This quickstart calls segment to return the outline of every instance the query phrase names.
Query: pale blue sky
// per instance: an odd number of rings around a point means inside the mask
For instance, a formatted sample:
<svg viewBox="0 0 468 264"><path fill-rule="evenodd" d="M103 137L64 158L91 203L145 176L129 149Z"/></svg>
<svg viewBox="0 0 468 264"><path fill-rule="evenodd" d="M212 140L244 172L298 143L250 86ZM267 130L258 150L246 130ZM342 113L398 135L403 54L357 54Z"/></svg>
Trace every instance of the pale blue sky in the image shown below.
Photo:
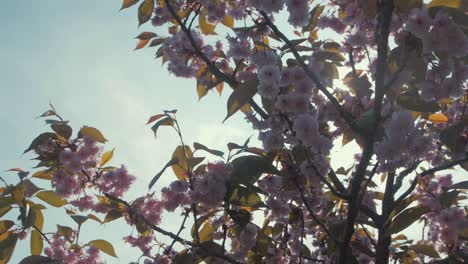
<svg viewBox="0 0 468 264"><path fill-rule="evenodd" d="M236 115L221 125L226 113L226 97L211 93L198 103L194 80L177 79L169 74L161 62L153 60L154 48L133 52L136 41L134 37L144 30L152 30L151 25L137 29L136 7L119 12L121 1L109 0L83 0L77 1L63 0L19 1L5 1L0 9L0 33L2 37L0 44L0 122L2 126L0 133L0 171L14 167L30 168L34 164L28 160L33 156L21 154L33 138L47 128L41 120L33 119L47 109L50 99L63 117L70 120L75 130L82 125L95 126L101 130L109 141L108 148L116 147L113 163L117 165L125 163L131 172L138 177L138 182L131 191L130 198L146 192L147 185L151 178L169 159L178 142L174 133L168 129L160 129L159 140L155 141L150 127L145 126L148 117L165 109L179 109L178 116L187 142L197 141L214 148L223 148L228 141L241 143L252 134L250 127L242 121L242 115ZM137 258L139 252L126 248L120 237L130 234L130 229L118 221L100 229L93 223L87 223L89 228L84 227L83 241L100 238L105 238L114 243L120 260L108 259L108 263L126 263ZM51 214L45 214L46 220L51 222L48 231L54 231L56 222L72 224L59 210ZM11 263L16 263L29 252L29 243L20 242ZM177 231L179 217L174 215L164 224L169 230ZM170 171L158 182L160 186L175 179ZM0 173L13 182L17 180L16 175L9 173Z"/></svg>

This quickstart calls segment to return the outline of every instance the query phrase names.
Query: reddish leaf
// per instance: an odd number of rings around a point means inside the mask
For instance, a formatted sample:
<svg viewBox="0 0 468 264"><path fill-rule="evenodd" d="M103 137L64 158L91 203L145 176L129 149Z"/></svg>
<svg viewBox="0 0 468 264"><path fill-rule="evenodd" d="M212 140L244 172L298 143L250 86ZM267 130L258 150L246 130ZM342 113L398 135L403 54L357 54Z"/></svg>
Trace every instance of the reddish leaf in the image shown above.
<svg viewBox="0 0 468 264"><path fill-rule="evenodd" d="M157 34L152 32L143 32L139 34L136 38L142 40L148 40L153 38L157 36Z"/></svg>

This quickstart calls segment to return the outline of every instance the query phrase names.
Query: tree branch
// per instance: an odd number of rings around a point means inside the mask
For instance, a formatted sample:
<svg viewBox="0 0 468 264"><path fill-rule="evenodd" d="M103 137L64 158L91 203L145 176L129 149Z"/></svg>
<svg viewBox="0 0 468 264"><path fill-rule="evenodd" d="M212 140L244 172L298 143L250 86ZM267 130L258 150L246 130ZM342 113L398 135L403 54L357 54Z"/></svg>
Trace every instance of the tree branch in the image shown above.
<svg viewBox="0 0 468 264"><path fill-rule="evenodd" d="M360 130L357 126L354 121L354 117L349 112L344 109L338 101L326 88L320 81L318 77L315 73L310 70L303 60L295 47L291 42L272 22L266 13L262 11L260 11L266 23L281 40L283 40L291 51L301 67L307 75L315 84L318 89L330 100L342 117L352 129L355 132L359 134Z"/></svg>
<svg viewBox="0 0 468 264"><path fill-rule="evenodd" d="M202 59L206 64L211 73L219 80L221 80L229 84L234 90L240 82L226 75L218 69L214 63L203 53L196 43L190 31L182 21L181 19L171 6L168 0L164 0L167 7L169 11L174 18L180 26L182 30L187 36L194 50L196 55ZM263 119L267 119L269 117L267 113L259 107L259 106L253 99L249 99L249 103L254 109Z"/></svg>
<svg viewBox="0 0 468 264"><path fill-rule="evenodd" d="M417 183L417 176L426 176L434 173L440 171L445 170L450 168L461 164L468 161L468 154L465 158L453 161L443 165L429 169L417 175L413 180L409 188L401 195L399 197L395 202L395 206L396 206L410 194L413 192L416 187Z"/></svg>
<svg viewBox="0 0 468 264"><path fill-rule="evenodd" d="M127 210L130 215L136 216L140 219L149 227L155 231L171 238L175 241L179 242L179 243L191 246L191 247L200 249L209 255L215 257L220 258L231 263L237 264L241 264L241 263L223 254L220 254L209 249L205 247L201 244L197 244L182 238L178 235L171 232L165 230L153 224L143 216L136 211L129 203L121 199L106 193L103 194L111 200L124 204Z"/></svg>

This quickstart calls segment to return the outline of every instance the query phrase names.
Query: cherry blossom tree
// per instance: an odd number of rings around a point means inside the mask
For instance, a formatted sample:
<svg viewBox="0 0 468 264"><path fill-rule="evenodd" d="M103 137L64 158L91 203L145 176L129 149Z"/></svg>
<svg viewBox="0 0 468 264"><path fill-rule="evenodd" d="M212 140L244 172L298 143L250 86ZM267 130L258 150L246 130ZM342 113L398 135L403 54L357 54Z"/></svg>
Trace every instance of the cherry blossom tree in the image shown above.
<svg viewBox="0 0 468 264"><path fill-rule="evenodd" d="M468 181L453 182L452 174L467 175L468 166L467 67L468 36L468 2L457 0L336 0L322 1L294 0L123 0L122 10L137 5L139 25L151 23L156 30L141 32L136 49L153 48L169 72L177 77L195 79L199 99L230 87L226 119L241 112L255 130L262 145L228 143L225 151L217 150L196 142L190 144L184 140L175 109L151 116L148 122L156 135L158 129L173 129L180 140L168 162L149 183L148 191L133 201L126 200L125 194L139 177L129 174L125 166L109 166L114 150L104 151L105 136L95 127L82 126L75 135L72 128L53 107L42 114L52 130L36 137L26 151L37 154L37 169L33 173L17 168L9 170L19 175L17 184L6 184L0 190L0 216L17 211L18 221L0 220L0 263L8 263L18 239L31 239L31 255L20 263L102 263L101 253L117 256L111 243L102 239L85 242L78 239L85 221L96 221L110 226L113 220L121 218L137 230L130 235L121 234L126 243L141 250L140 263L464 263L468 260L468 222L466 214L466 192ZM77 224L73 227L57 225L57 230L43 230L43 214L49 205L63 208ZM351 167L332 166L338 157L332 150L356 141L360 153L342 153L355 161ZM183 221L178 230L166 230L160 227L164 212L182 213ZM178 178L157 192L157 180L172 174ZM39 189L34 181L50 181L51 190ZM420 227L421 238L409 238L408 230ZM191 237L183 237L180 232L191 224ZM217 158L218 162L205 162L206 154ZM158 237L168 238L169 243L156 242Z"/></svg>

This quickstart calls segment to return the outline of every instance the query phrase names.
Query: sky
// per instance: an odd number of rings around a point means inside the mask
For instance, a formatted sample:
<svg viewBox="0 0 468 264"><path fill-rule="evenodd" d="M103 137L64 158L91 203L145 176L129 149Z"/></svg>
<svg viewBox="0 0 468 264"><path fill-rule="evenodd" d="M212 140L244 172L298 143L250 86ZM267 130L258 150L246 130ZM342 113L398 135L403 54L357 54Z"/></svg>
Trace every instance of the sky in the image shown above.
<svg viewBox="0 0 468 264"><path fill-rule="evenodd" d="M31 155L20 155L36 135L49 129L42 120L34 119L48 109L51 101L62 117L68 120L76 132L83 124L100 129L107 139L106 150L115 147L113 165L125 164L130 172L138 178L129 195L129 199L146 193L149 181L167 162L178 143L175 132L166 128L159 129L157 141L146 122L151 115L159 113L165 109L179 109L177 114L186 142L199 142L209 147L224 150L227 142L243 143L253 132L249 125L244 122L241 114L235 115L221 125L226 113L226 101L230 92L227 86L223 97L212 91L199 102L195 87L195 81L177 78L169 74L160 61L154 60L155 49L133 50L136 44L135 36L140 32L154 29L149 25L138 28L136 7L119 12L121 1L103 0L57 1L46 0L42 1L5 1L0 9L0 33L2 37L0 44L0 122L2 126L0 133L0 175L12 184L19 180L14 173L5 173L6 169L18 167L28 170L34 165ZM114 243L119 260L108 258L108 263L127 263L138 258L138 251L126 247L121 238L131 233L131 229L122 222L117 221L101 227L93 223L85 223L82 241L103 238ZM63 210L53 210L53 214L45 213L47 231L54 231L57 219L73 227L73 222L65 217ZM10 263L16 263L29 254L29 242L21 241ZM178 214L169 216L163 225L171 231L176 231L181 220ZM159 180L156 189L176 179L170 171ZM37 183L45 188L44 183Z"/></svg>
<svg viewBox="0 0 468 264"><path fill-rule="evenodd" d="M155 49L133 50L136 44L134 37L143 31L153 31L152 25L144 25L139 30L135 7L120 12L121 1L107 0L54 1L50 0L36 1L4 1L0 10L0 33L2 37L0 44L0 87L2 94L0 98L0 175L12 184L18 181L16 174L3 171L16 166L28 170L34 165L31 155L20 155L34 137L48 129L42 119L34 119L47 109L51 101L62 117L68 120L76 132L83 125L98 127L109 141L105 149L115 149L112 165L124 164L138 179L128 195L128 200L145 194L150 180L167 162L179 142L173 130L160 128L157 141L149 126L144 126L149 117L166 109L178 109L177 114L186 142L192 143L196 141L212 148L224 150L227 142L243 143L254 132L239 113L221 124L226 114L226 101L230 91L226 85L222 97L213 91L198 102L194 80L179 79L169 74L159 60L154 60ZM103 238L113 243L119 259L107 258L107 263L128 263L137 259L140 252L125 245L121 238L131 233L131 229L123 221L118 220L104 226L89 221L83 226L82 241ZM73 222L65 216L62 209L45 213L47 231L55 231L55 223L73 226ZM29 243L21 240L10 263L16 263L29 254ZM166 216L163 227L175 233L182 219L177 213ZM175 176L169 171L157 183L157 189L174 180ZM344 156L336 156L334 168L349 163ZM351 144L340 152L349 155L357 148ZM37 183L42 187L48 187L46 183ZM419 236L415 228L414 233Z"/></svg>

